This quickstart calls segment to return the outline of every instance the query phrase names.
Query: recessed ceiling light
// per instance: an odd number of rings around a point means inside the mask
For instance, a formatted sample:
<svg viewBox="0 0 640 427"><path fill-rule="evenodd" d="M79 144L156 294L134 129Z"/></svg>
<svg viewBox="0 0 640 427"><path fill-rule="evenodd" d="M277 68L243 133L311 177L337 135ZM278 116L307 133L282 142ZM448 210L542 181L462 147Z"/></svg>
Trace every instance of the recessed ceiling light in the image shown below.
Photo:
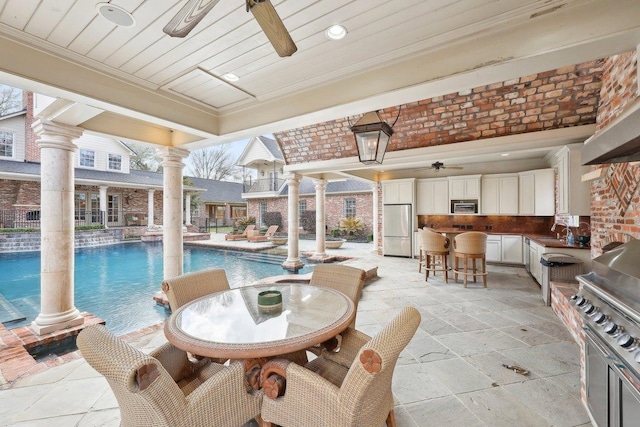
<svg viewBox="0 0 640 427"><path fill-rule="evenodd" d="M510 155L510 153L502 153L501 155L502 157L506 157Z"/></svg>
<svg viewBox="0 0 640 427"><path fill-rule="evenodd" d="M327 37L331 40L339 40L343 39L346 35L348 30L344 27L340 25L333 25L327 29L325 33Z"/></svg>
<svg viewBox="0 0 640 427"><path fill-rule="evenodd" d="M222 76L225 80L226 80L230 82L236 82L239 80L239 76L235 75L237 74L229 73L227 73Z"/></svg>
<svg viewBox="0 0 640 427"><path fill-rule="evenodd" d="M116 25L126 27L130 27L135 25L135 19L131 13L119 6L108 3L99 3L95 6L98 13L109 21Z"/></svg>

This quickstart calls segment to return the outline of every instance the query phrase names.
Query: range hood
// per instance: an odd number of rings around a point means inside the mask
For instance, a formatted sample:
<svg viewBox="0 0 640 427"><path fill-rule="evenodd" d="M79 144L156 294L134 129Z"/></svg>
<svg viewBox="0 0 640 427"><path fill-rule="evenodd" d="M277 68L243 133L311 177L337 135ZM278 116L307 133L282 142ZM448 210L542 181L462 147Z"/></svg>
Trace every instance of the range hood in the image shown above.
<svg viewBox="0 0 640 427"><path fill-rule="evenodd" d="M586 140L582 150L582 165L594 165L608 163L618 163L640 161L640 99L638 99L628 107L626 111L607 127Z"/></svg>

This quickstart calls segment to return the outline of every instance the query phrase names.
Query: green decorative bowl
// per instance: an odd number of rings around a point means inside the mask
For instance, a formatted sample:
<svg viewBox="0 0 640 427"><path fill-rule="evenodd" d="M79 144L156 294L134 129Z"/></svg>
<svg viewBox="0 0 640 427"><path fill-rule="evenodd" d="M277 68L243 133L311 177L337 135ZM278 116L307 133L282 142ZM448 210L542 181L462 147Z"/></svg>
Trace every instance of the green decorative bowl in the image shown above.
<svg viewBox="0 0 640 427"><path fill-rule="evenodd" d="M273 312L281 310L282 306L282 295L280 291L274 290L268 290L258 293L258 308L263 311Z"/></svg>

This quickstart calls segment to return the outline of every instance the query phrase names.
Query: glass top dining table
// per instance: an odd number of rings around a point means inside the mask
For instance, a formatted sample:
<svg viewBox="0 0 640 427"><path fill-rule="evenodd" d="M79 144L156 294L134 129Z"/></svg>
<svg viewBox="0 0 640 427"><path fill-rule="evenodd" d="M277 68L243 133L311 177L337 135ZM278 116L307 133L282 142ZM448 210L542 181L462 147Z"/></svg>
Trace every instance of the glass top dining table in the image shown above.
<svg viewBox="0 0 640 427"><path fill-rule="evenodd" d="M279 283L270 285L248 286L221 291L200 298L182 306L171 315L165 324L165 334L169 342L181 349L198 355L218 358L241 359L283 355L308 348L332 338L347 328L355 315L355 306L351 299L342 293L329 288L298 283ZM258 307L258 293L267 290L276 290L282 293L282 308L274 310Z"/></svg>

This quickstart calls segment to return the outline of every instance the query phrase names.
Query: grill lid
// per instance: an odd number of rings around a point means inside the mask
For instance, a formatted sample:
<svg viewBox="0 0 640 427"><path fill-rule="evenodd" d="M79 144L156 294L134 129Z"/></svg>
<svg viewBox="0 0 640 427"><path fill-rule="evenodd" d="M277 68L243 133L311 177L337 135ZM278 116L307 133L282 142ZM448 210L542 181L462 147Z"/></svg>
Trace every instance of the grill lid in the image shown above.
<svg viewBox="0 0 640 427"><path fill-rule="evenodd" d="M606 293L616 301L627 306L637 313L640 313L640 240L635 239L614 248L593 260L593 271L581 277L595 287Z"/></svg>

